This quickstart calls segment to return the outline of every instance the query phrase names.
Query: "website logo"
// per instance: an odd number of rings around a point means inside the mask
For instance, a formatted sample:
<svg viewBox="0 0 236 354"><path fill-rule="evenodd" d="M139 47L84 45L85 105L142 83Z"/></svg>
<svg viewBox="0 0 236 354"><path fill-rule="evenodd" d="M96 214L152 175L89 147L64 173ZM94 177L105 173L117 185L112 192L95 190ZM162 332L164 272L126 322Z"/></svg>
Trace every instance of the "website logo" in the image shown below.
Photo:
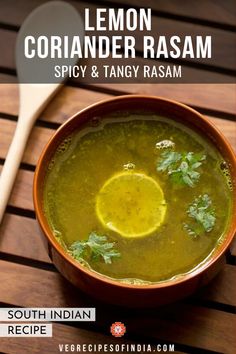
<svg viewBox="0 0 236 354"><path fill-rule="evenodd" d="M116 337L122 337L126 332L126 328L124 324L120 322L116 322L112 324L110 328L111 334Z"/></svg>

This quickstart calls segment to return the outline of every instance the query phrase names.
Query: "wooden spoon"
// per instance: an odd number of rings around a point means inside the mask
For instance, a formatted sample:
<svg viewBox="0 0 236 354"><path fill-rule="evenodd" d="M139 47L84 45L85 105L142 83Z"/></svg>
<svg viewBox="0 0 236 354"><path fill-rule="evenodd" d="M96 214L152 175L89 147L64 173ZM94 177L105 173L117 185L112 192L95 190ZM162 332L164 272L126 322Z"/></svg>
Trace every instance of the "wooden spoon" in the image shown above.
<svg viewBox="0 0 236 354"><path fill-rule="evenodd" d="M25 148L31 130L37 118L52 97L61 86L66 77L52 79L54 65L59 64L57 59L47 61L37 58L34 60L25 60L23 45L25 37L30 34L37 38L40 34L48 37L49 39L51 35L56 35L61 36L66 35L70 36L75 35L79 35L82 43L84 34L83 26L83 22L78 12L68 3L61 1L51 1L35 9L27 18L20 29L17 40L16 49L16 62L18 77L20 83L19 87L20 103L19 116L14 136L5 161L0 178L0 224L16 177L16 176ZM61 58L59 62L60 65L74 65L78 59L73 58L65 59Z"/></svg>

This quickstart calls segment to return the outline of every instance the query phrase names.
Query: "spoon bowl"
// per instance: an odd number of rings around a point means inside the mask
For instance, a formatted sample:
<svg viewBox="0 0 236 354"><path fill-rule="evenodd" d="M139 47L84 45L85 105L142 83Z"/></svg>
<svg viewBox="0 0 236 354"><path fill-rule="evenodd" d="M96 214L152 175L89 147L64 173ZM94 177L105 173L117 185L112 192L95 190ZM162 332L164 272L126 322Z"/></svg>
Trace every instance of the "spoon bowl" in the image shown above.
<svg viewBox="0 0 236 354"><path fill-rule="evenodd" d="M47 38L53 35L59 36L68 35L69 38L76 34L83 38L84 33L83 24L81 17L74 7L67 3L62 1L52 1L36 8L27 18L22 25L17 38L16 51L16 61L18 78L20 83L19 88L20 104L18 121L12 142L5 161L0 178L0 188L1 192L0 205L0 224L16 177L20 163L22 159L28 138L35 121L53 96L62 85L66 77L55 78L54 73L54 67L57 63L56 59L50 58L46 60L36 57L32 59L25 56L25 37L30 36L36 37L43 36ZM60 64L73 66L76 62L78 58L62 59Z"/></svg>

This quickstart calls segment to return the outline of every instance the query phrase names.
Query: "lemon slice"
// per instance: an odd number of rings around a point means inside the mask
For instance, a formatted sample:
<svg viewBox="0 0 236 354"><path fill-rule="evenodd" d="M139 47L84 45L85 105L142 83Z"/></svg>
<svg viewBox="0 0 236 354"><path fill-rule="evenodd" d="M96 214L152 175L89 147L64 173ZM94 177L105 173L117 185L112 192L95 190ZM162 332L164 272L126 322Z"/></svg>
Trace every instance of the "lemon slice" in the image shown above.
<svg viewBox="0 0 236 354"><path fill-rule="evenodd" d="M96 212L99 219L104 226L114 231L127 238L136 237L143 237L155 231L161 224L165 218L166 210L166 204L162 190L158 183L153 178L149 177L142 173L136 173L129 171L114 175L106 181L98 193L96 201Z"/></svg>

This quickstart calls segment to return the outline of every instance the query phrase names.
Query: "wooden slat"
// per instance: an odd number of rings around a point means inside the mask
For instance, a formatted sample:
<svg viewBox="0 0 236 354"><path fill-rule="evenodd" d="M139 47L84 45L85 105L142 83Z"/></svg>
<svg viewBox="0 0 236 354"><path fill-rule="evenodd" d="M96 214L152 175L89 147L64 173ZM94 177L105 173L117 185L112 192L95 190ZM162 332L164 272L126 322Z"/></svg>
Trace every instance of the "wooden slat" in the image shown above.
<svg viewBox="0 0 236 354"><path fill-rule="evenodd" d="M193 106L222 111L228 113L235 114L236 100L235 92L236 86L235 84L173 84L144 84L138 85L132 84L101 84L96 86L103 88L117 89L133 94L139 94L139 93L158 96L182 102Z"/></svg>
<svg viewBox="0 0 236 354"><path fill-rule="evenodd" d="M49 307L85 306L97 306L97 319L96 324L102 331L118 319L123 321L127 327L127 333L147 337L153 340L165 340L182 344L194 346L201 348L214 350L219 352L232 353L236 348L233 323L234 317L232 314L200 307L190 305L180 304L169 306L160 310L141 313L139 312L130 312L125 309L117 309L110 306L106 306L106 311L99 305L95 305L95 302L87 297L67 283L59 274L3 261L0 262L1 301L19 306L34 307L45 307L45 304Z"/></svg>
<svg viewBox="0 0 236 354"><path fill-rule="evenodd" d="M230 249L231 254L236 257L236 238L235 238L232 243Z"/></svg>
<svg viewBox="0 0 236 354"><path fill-rule="evenodd" d="M38 224L37 224L36 220L25 217L15 215L11 214L5 214L4 219L0 227L0 251L3 252L35 260L51 263L51 261L48 255L40 233Z"/></svg>
<svg viewBox="0 0 236 354"><path fill-rule="evenodd" d="M22 161L36 166L37 161L42 150L46 143L55 131L47 128L35 127L32 131ZM0 157L6 156L7 152L15 130L16 124L15 122L10 121L0 118Z"/></svg>
<svg viewBox="0 0 236 354"><path fill-rule="evenodd" d="M192 36L199 35L212 35L213 49L214 56L210 59L201 59L201 63L203 63L229 69L235 70L235 60L236 50L233 44L235 40L234 33L196 24L185 23L180 21L166 19L153 16L152 19L152 33L169 37L173 35L178 35L180 36L188 34ZM4 1L1 5L0 22L8 23L16 25L20 25L25 17L30 13L31 9L43 3L41 0L34 1L33 3L29 0L24 0L24 6L18 2L14 2L10 1ZM84 8L89 7L91 14L91 21L94 21L97 6L80 1L81 2L70 1L80 12L83 17ZM142 52L143 46L143 32L137 31L131 33L136 39L136 49ZM106 35L110 37L118 33L115 31L107 31ZM124 30L121 35L130 35L129 31ZM222 53L226 54L223 61L222 59ZM199 62L199 60L192 59L193 62ZM150 31L146 33L150 36Z"/></svg>
<svg viewBox="0 0 236 354"><path fill-rule="evenodd" d="M33 181L33 172L25 171L27 170L20 169L17 176L11 196L9 201L9 205L22 208L23 209L30 210L34 210L33 203L32 195ZM0 166L0 173L2 169L2 166Z"/></svg>
<svg viewBox="0 0 236 354"><path fill-rule="evenodd" d="M168 13L171 17L174 15L196 19L210 21L228 25L235 26L236 21L236 17L235 4L233 0L227 0L222 2L222 0L205 0L201 3L198 3L194 0L183 1L175 0L150 0L147 2L146 0L142 0L138 2L138 4L136 0L129 0L128 3L129 7L150 7L154 10L158 12L164 12L168 17ZM105 5L108 1L110 5L110 3L114 2L114 4L120 3L121 4L125 2L122 0L101 0L99 1Z"/></svg>
<svg viewBox="0 0 236 354"><path fill-rule="evenodd" d="M16 32L7 30L4 30L0 29L0 48L2 48L1 53L0 62L0 66L4 68L15 69L16 66L15 61L15 50L16 36Z"/></svg>
<svg viewBox="0 0 236 354"><path fill-rule="evenodd" d="M71 116L80 110L85 108L90 105L103 100L108 99L113 97L113 95L98 92L89 90L90 89L77 88L65 86L63 89L58 92L41 116L40 119L52 122L62 123ZM0 112L5 114L18 115L19 109L19 93L17 84L2 84L0 87L0 94L1 98L0 103Z"/></svg>
<svg viewBox="0 0 236 354"><path fill-rule="evenodd" d="M6 214L4 218L3 223L0 228L0 251L13 255L22 256L22 257L51 263L41 237L37 223L37 221L29 218L17 216L12 214ZM195 296L196 298L218 302L229 305L236 306L236 283L234 279L236 275L236 267L229 265L225 265L222 270L208 286L200 290Z"/></svg>
<svg viewBox="0 0 236 354"><path fill-rule="evenodd" d="M2 302L25 307L70 307L83 307L86 303L92 306L93 300L75 288L58 273L22 265L6 261L0 260L0 270L1 294L0 301Z"/></svg>
<svg viewBox="0 0 236 354"><path fill-rule="evenodd" d="M236 274L236 267L231 265L226 264L219 273L210 284L206 287L202 289L196 294L196 298L201 298L201 299L213 301L231 305L236 307L236 284L235 280Z"/></svg>
<svg viewBox="0 0 236 354"><path fill-rule="evenodd" d="M15 74L12 74L0 73L0 79L1 85L6 84L14 84L14 85L18 83L17 75L16 77Z"/></svg>
<svg viewBox="0 0 236 354"><path fill-rule="evenodd" d="M226 137L236 153L236 123L232 121L228 121L224 119L215 118L207 116L206 116L225 136Z"/></svg>
<svg viewBox="0 0 236 354"><path fill-rule="evenodd" d="M170 99L176 100L189 105L235 114L236 110L236 94L235 96L236 85L230 84L218 84L220 85L206 84L202 85L198 84L155 84L142 84L138 85L132 84L102 84L97 87L103 90L107 88L126 93L139 94L146 94L159 96ZM101 100L112 98L112 95L96 92L90 90L65 86L55 97L42 114L40 119L61 123L81 109L85 108L90 104L95 103ZM0 84L0 112L10 114L17 115L19 109L18 84Z"/></svg>

